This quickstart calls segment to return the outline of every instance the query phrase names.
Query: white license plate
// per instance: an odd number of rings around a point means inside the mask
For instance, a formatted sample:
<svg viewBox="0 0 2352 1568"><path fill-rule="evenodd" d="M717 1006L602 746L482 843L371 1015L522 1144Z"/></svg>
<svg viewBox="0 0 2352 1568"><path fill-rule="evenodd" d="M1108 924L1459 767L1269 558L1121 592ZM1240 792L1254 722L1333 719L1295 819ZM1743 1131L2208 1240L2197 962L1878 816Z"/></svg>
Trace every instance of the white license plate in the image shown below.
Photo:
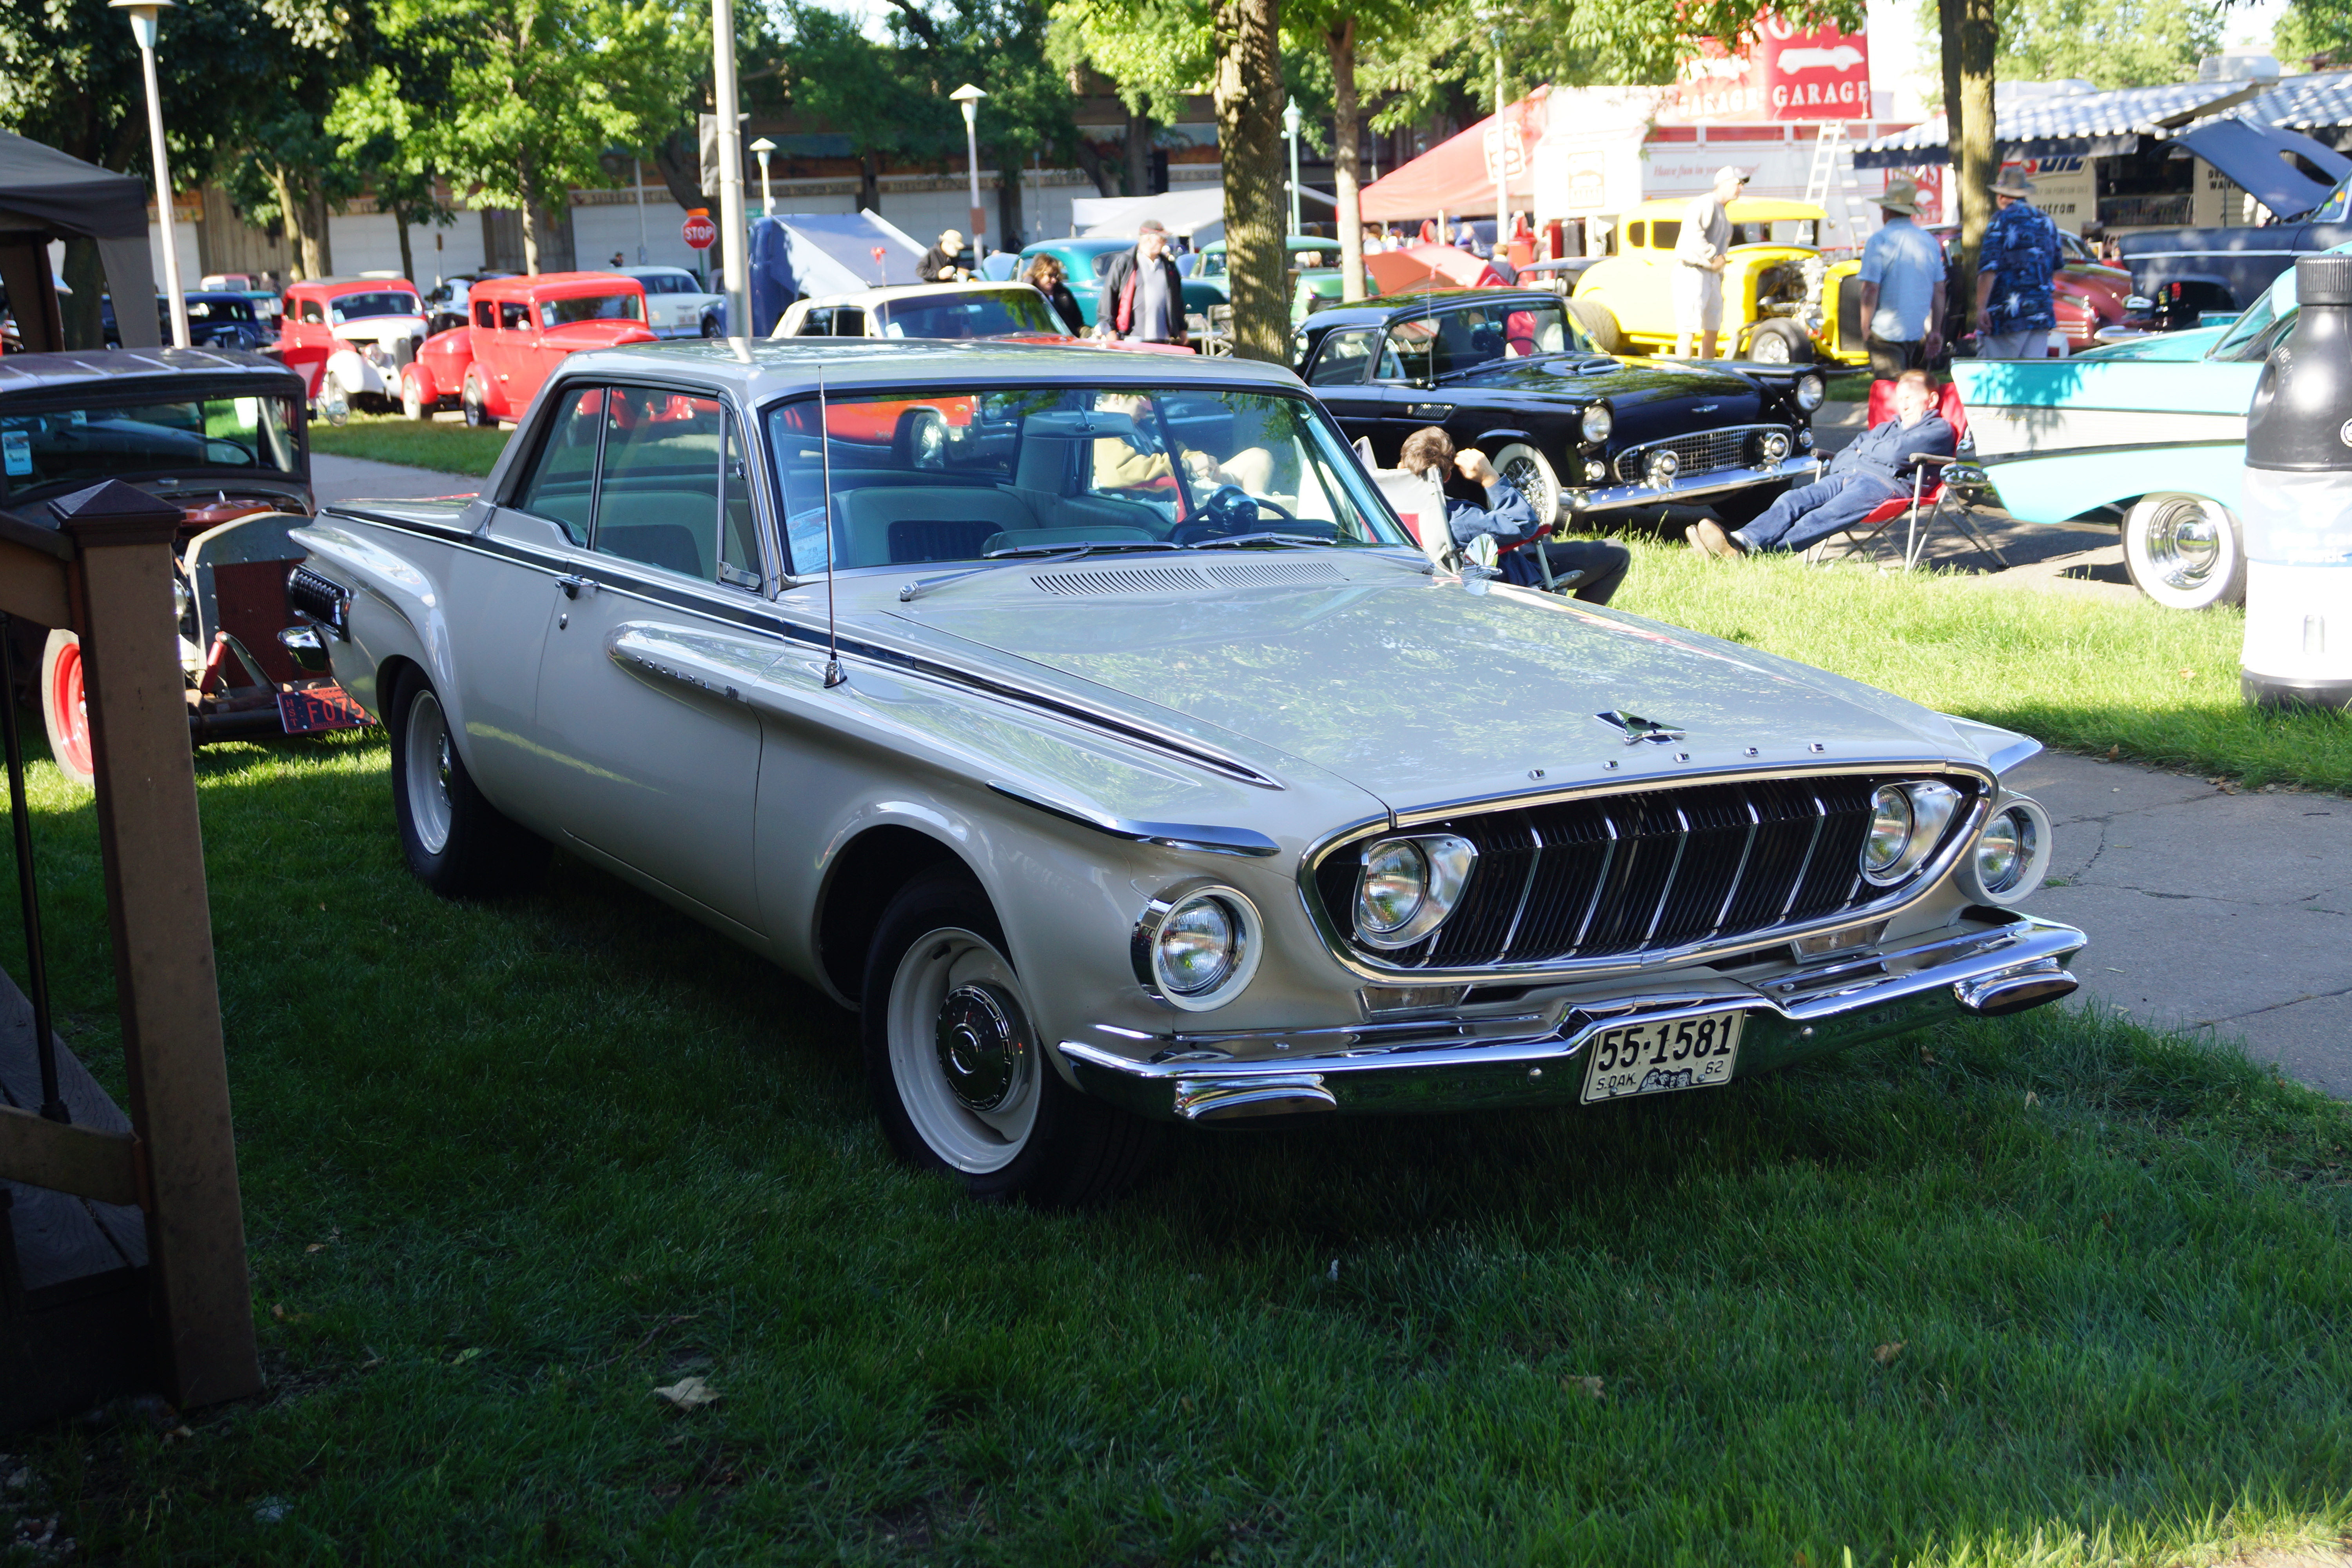
<svg viewBox="0 0 2352 1568"><path fill-rule="evenodd" d="M1581 1101L1590 1103L1641 1095L1719 1086L1731 1080L1745 1014L1733 1011L1667 1021L1623 1025L1600 1029L1584 1042L1588 1068Z"/></svg>

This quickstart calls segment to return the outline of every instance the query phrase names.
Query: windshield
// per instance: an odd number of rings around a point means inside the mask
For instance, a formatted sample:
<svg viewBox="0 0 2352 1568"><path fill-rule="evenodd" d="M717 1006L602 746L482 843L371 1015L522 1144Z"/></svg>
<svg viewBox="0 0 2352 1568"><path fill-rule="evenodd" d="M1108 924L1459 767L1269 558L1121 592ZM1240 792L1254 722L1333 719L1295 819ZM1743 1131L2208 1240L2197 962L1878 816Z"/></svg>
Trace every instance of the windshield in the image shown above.
<svg viewBox="0 0 2352 1568"><path fill-rule="evenodd" d="M538 303L541 327L545 328L599 320L644 321L643 296L635 291L543 300Z"/></svg>
<svg viewBox="0 0 2352 1568"><path fill-rule="evenodd" d="M894 338L968 339L1020 334L1067 335L1067 326L1053 315L1042 293L1026 286L884 302L874 307L882 336Z"/></svg>
<svg viewBox="0 0 2352 1568"><path fill-rule="evenodd" d="M336 297L330 302L331 321L335 323L367 318L422 314L420 298L413 292L387 290L348 294Z"/></svg>
<svg viewBox="0 0 2352 1568"><path fill-rule="evenodd" d="M185 304L191 321L252 321L255 318L252 302L245 298L190 298Z"/></svg>
<svg viewBox="0 0 2352 1568"><path fill-rule="evenodd" d="M2345 221L2347 208L2347 195L2352 195L2352 176L2347 176L2346 180L2338 183L2323 202L2301 221L2308 223L2336 223Z"/></svg>
<svg viewBox="0 0 2352 1568"><path fill-rule="evenodd" d="M2230 326L2210 350L2207 358L2218 362L2265 361L2271 349L2291 326L2296 313L2295 274L2292 268L2280 275L2258 300Z"/></svg>
<svg viewBox="0 0 2352 1568"><path fill-rule="evenodd" d="M164 477L205 481L226 469L293 476L300 471L290 398L227 397L146 405L0 415L0 471L12 496L58 484L86 485L108 479Z"/></svg>
<svg viewBox="0 0 2352 1568"><path fill-rule="evenodd" d="M832 531L840 568L985 561L1013 553L1053 554L1088 547L1139 551L1309 542L1326 545L1412 547L1346 447L1314 405L1300 395L1197 388L1091 389L1060 386L955 393L907 393L831 400L824 416L815 398L799 398L767 412L796 574L825 568L826 465L830 465Z"/></svg>

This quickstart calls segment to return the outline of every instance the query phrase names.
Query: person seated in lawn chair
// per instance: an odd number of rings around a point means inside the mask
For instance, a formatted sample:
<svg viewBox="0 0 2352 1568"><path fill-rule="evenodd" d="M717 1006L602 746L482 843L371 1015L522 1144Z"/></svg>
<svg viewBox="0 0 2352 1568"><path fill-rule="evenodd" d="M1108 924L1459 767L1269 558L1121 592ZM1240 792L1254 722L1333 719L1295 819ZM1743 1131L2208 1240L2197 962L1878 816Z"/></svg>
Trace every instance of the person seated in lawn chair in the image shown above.
<svg viewBox="0 0 2352 1568"><path fill-rule="evenodd" d="M1449 472L1484 489L1485 507L1451 494L1445 500L1446 522L1454 544L1467 552L1482 539L1491 540L1501 575L1517 585L1568 595L1591 604L1607 604L1631 567L1631 552L1612 542L1595 540L1542 542L1550 526L1476 447L1458 450L1443 428L1430 426L1407 436L1401 449L1400 468L1415 474L1436 470L1441 483Z"/></svg>
<svg viewBox="0 0 2352 1568"><path fill-rule="evenodd" d="M1713 520L1702 520L1685 533L1694 548L1727 560L1767 550L1800 552L1820 540L1857 524L1885 501L1913 494L1915 470L1922 459L1948 461L1956 456L1958 440L1953 426L1937 412L1937 395L1933 381L1924 370L1911 369L1895 378L1895 417L1880 422L1834 457L1820 481L1785 492L1757 518L1737 531L1727 531Z"/></svg>

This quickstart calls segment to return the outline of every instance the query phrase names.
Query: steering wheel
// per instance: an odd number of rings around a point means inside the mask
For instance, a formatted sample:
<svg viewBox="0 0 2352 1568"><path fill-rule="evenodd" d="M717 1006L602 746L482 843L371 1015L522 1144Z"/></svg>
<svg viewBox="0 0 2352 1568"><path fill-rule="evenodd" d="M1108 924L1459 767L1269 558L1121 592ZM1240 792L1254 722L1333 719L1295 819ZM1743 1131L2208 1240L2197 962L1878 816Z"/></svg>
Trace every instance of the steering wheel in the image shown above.
<svg viewBox="0 0 2352 1568"><path fill-rule="evenodd" d="M222 460L216 454L215 448L226 447L236 455L226 466L256 466L257 460L254 451L241 443L226 437L209 437L205 438L206 451L205 461L209 464L220 464Z"/></svg>
<svg viewBox="0 0 2352 1568"><path fill-rule="evenodd" d="M1229 483L1220 485L1202 500L1199 509L1200 519L1219 531L1231 534L1250 531L1263 520L1264 513L1271 512L1283 521L1297 521L1295 514L1272 500L1253 497L1239 486Z"/></svg>

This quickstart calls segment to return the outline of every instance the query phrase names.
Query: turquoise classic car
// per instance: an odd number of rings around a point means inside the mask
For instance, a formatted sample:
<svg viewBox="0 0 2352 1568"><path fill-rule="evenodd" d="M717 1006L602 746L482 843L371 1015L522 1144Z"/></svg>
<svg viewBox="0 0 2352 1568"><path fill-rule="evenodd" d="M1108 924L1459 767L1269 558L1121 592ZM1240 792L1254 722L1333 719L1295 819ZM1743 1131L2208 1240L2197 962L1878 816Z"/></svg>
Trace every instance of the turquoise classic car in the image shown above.
<svg viewBox="0 0 2352 1568"><path fill-rule="evenodd" d="M2195 609L2243 602L2245 570L2239 508L2248 407L2265 360L2295 318L2294 273L2289 269L2229 324L2147 336L2053 361L1954 361L1950 371L1967 407L1977 454L2004 510L2021 521L2050 523L2102 515L2120 519L2126 563L2136 585L2168 608Z"/></svg>
<svg viewBox="0 0 2352 1568"><path fill-rule="evenodd" d="M1133 239L1109 237L1079 237L1041 241L1024 247L1019 256L1022 272L1038 255L1050 255L1060 262L1087 328L1096 325L1099 310L1101 281L1115 255L1133 247ZM1188 276L1181 281L1189 327L1201 352L1214 353L1208 340L1225 313L1211 316L1212 307L1230 307L1223 283ZM1189 258L1178 258L1180 268Z"/></svg>

